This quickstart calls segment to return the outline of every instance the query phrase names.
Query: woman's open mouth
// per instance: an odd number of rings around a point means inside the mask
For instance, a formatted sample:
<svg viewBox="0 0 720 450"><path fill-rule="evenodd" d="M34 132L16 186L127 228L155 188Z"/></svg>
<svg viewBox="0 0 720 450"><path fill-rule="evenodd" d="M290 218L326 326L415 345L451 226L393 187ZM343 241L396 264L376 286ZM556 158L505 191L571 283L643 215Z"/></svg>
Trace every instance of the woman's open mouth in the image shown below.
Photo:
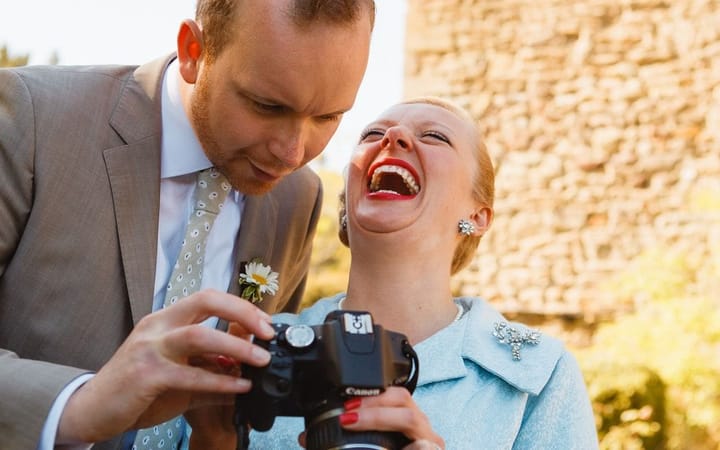
<svg viewBox="0 0 720 450"><path fill-rule="evenodd" d="M420 192L420 186L417 175L414 169L404 161L396 159L387 159L378 162L372 166L369 171L369 175L368 190L370 194L382 194L394 196L413 197Z"/></svg>

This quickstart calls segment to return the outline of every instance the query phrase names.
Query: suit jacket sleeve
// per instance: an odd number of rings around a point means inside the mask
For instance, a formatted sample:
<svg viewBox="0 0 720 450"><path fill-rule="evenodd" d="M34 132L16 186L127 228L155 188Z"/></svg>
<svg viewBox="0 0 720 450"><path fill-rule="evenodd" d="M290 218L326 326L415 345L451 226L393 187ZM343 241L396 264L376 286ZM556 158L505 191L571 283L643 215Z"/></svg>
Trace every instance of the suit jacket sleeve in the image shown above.
<svg viewBox="0 0 720 450"><path fill-rule="evenodd" d="M156 93L165 67L162 61L147 66L145 71L129 66L81 67L39 66L0 70L0 449L34 449L50 408L58 393L77 375L100 369L132 330L134 311L138 318L151 311L152 284L157 226L156 215L136 211L157 211L157 189L134 190L138 176L158 187L159 172L160 112ZM124 219L124 234L120 233L118 217Z"/></svg>
<svg viewBox="0 0 720 450"><path fill-rule="evenodd" d="M0 150L0 228L0 281L3 276L16 250L31 208L33 194L34 124L32 101L26 88L18 76L8 70L0 70ZM85 371L79 369L38 361L19 358L14 352L0 348L0 448L7 449L34 448L48 412L59 391L71 380ZM0 315L4 315L7 308L11 307L7 298L0 298Z"/></svg>

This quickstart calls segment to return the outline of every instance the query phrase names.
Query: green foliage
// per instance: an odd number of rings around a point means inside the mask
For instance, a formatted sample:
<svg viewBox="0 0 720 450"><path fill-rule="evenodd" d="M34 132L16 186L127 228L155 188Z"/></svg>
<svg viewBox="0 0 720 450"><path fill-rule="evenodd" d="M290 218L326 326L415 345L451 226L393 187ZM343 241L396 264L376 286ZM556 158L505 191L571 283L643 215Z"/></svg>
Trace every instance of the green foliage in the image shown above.
<svg viewBox="0 0 720 450"><path fill-rule="evenodd" d="M628 271L619 276L617 286L620 297L630 295L639 300L636 312L599 327L592 347L578 354L585 367L596 367L599 362L612 362L613 367L640 367L659 376L666 387L666 419L634 420L633 414L642 419L643 406L629 402L625 414L630 414L633 420L616 422L598 413L602 448L720 449L720 341L720 299L716 292L704 292L696 290L698 274L703 273L705 277L720 277L719 265L716 257L706 259L701 266L692 265L680 252L656 249L641 255ZM608 403L607 392L613 392L617 383L588 369L588 378L594 385L591 395L597 406L596 413L607 408L613 411L621 407L618 399L628 397L628 393L619 394ZM664 447L658 447L646 443L644 433L652 434L656 423L665 429L657 431L666 437ZM650 392L648 388L631 388L641 397ZM624 379L628 369L617 370L616 377ZM612 424L610 428L603 427L604 423Z"/></svg>
<svg viewBox="0 0 720 450"><path fill-rule="evenodd" d="M8 49L6 45L3 45L0 49L0 67L12 67L23 66L27 64L29 59L29 55L15 56L11 57Z"/></svg>
<svg viewBox="0 0 720 450"><path fill-rule="evenodd" d="M663 301L677 298L683 294L687 286L694 279L695 268L691 267L687 259L682 254L661 248L649 250L633 261L628 269L620 274L611 282L610 287L620 301L636 305L651 301Z"/></svg>
<svg viewBox="0 0 720 450"><path fill-rule="evenodd" d="M589 393L593 401L593 409L596 417L598 432L603 449L618 449L636 448L658 449L663 443L665 426L665 384L655 372L645 367L617 365L606 361L593 361L591 367L583 367Z"/></svg>

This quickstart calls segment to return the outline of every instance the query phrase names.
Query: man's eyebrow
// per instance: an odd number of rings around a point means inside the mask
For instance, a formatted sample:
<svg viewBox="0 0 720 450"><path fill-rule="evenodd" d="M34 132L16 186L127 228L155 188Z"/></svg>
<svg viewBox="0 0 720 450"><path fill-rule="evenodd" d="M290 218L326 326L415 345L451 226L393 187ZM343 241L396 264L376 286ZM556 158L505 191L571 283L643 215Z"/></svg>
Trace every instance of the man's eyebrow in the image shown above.
<svg viewBox="0 0 720 450"><path fill-rule="evenodd" d="M272 105L283 106L288 107L283 102L267 97L260 95L255 94L247 90L243 89L237 89L241 94L249 98L254 101L261 103L264 103Z"/></svg>
<svg viewBox="0 0 720 450"><path fill-rule="evenodd" d="M347 112L352 108L350 106L349 108L345 108L332 112L327 113L319 114L319 116L341 115L345 114Z"/></svg>
<svg viewBox="0 0 720 450"><path fill-rule="evenodd" d="M285 108L293 112L298 112L297 110L289 105L282 101L256 94L246 89L238 88L238 92L247 97L253 101L266 104ZM326 116L343 115L353 108L350 106L348 107L342 108L335 111L324 113L317 114L313 116L319 117Z"/></svg>

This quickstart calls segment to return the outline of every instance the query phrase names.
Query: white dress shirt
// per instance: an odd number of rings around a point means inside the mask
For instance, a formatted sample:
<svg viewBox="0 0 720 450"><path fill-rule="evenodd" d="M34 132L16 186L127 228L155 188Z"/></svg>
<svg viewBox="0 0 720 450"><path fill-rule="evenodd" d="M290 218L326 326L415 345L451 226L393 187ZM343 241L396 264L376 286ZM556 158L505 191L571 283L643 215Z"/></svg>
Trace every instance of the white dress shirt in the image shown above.
<svg viewBox="0 0 720 450"><path fill-rule="evenodd" d="M167 283L180 250L188 218L191 212L197 172L212 166L198 141L181 103L178 78L179 71L176 59L166 72L162 94L162 128L163 132L161 162L160 204L156 269L153 310L159 309L163 304ZM245 197L233 189L226 199L222 209L209 232L200 289L213 288L223 291L227 290L232 275L235 238L239 229ZM218 319L213 319L209 325L214 326Z"/></svg>
<svg viewBox="0 0 720 450"><path fill-rule="evenodd" d="M166 70L163 82L161 104L162 127L160 201L157 252L153 302L153 311L160 309L163 303L167 284L181 247L187 221L191 212L197 172L212 166L198 141L183 107L180 96L179 63L175 59ZM245 196L233 189L228 196L208 236L201 289L212 288L226 292L231 280L235 252L234 245L239 228L244 206ZM86 449L92 446L84 444L55 445L55 438L63 410L70 396L93 375L87 374L75 379L63 389L54 402L43 429L37 450L51 450L55 448ZM203 324L214 327L218 318L210 318Z"/></svg>

